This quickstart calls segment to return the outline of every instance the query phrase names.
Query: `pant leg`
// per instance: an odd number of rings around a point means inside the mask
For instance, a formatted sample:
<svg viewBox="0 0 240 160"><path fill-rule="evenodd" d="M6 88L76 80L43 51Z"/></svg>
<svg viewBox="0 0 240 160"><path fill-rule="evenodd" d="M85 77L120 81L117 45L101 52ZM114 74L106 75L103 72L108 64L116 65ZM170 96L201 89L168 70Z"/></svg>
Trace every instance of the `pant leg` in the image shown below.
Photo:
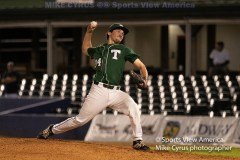
<svg viewBox="0 0 240 160"><path fill-rule="evenodd" d="M142 140L142 129L141 125L139 108L138 106L130 96L126 93L119 90L115 90L110 93L110 104L109 106L113 109L118 111L128 116L129 116L131 125L133 132L133 140Z"/></svg>
<svg viewBox="0 0 240 160"><path fill-rule="evenodd" d="M108 90L100 86L93 84L90 91L85 100L79 114L77 116L69 118L64 121L54 125L52 130L54 134L59 134L73 129L84 125L105 108L106 108L107 104L108 94Z"/></svg>

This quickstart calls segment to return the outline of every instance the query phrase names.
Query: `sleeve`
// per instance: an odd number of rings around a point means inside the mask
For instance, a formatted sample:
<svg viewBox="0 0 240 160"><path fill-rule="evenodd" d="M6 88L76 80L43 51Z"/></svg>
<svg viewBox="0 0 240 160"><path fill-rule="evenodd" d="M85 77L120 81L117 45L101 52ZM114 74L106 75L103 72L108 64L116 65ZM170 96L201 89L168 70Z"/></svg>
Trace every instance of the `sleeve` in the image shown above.
<svg viewBox="0 0 240 160"><path fill-rule="evenodd" d="M214 50L210 53L209 58L212 59L214 58L214 51L216 50Z"/></svg>
<svg viewBox="0 0 240 160"><path fill-rule="evenodd" d="M130 62L133 63L134 63L135 60L139 58L139 56L131 49L126 47L125 50L125 55L126 53L125 58L125 60Z"/></svg>
<svg viewBox="0 0 240 160"><path fill-rule="evenodd" d="M88 48L87 52L91 59L93 59L95 53L97 52L97 48L95 47L90 47L92 48Z"/></svg>
<svg viewBox="0 0 240 160"><path fill-rule="evenodd" d="M228 51L229 50L225 50L225 60L228 61L230 60L230 55Z"/></svg>

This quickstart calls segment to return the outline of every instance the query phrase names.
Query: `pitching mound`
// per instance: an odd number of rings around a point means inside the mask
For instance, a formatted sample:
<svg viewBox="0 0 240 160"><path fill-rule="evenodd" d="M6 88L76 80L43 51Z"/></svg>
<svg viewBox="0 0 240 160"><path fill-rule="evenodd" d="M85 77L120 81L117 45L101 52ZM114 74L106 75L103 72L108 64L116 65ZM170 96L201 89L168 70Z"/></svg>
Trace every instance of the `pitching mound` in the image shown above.
<svg viewBox="0 0 240 160"><path fill-rule="evenodd" d="M115 159L120 160L128 160L132 159L143 160L188 160L192 159L197 160L229 160L229 158L220 157L214 156L201 156L187 153L155 151L154 150L146 152L133 150L130 144L111 143L91 143L79 141L69 141L52 139L46 140L40 140L32 138L0 138L0 159L3 160L11 159L12 160L22 160L20 159L29 160L46 160L44 159L53 160L111 160Z"/></svg>

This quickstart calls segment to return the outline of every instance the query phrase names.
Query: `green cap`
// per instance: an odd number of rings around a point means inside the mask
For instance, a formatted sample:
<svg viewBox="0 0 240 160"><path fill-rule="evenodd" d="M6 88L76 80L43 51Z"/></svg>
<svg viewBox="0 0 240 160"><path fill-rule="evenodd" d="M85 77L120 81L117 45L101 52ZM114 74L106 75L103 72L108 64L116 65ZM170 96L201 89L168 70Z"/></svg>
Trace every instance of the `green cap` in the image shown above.
<svg viewBox="0 0 240 160"><path fill-rule="evenodd" d="M114 23L116 24L112 24L109 28L108 31L111 32L116 29L120 29L124 31L124 35L126 35L129 31L126 27L119 23Z"/></svg>

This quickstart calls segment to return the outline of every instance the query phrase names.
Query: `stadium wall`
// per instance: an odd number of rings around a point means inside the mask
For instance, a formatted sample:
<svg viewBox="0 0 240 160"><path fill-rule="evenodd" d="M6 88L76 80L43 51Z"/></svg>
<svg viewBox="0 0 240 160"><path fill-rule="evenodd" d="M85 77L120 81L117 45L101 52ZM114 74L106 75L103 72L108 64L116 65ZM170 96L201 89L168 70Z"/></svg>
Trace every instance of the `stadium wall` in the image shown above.
<svg viewBox="0 0 240 160"><path fill-rule="evenodd" d="M33 138L37 137L38 133L44 129L50 124L53 124L58 123L68 118L70 116L66 115L57 115L51 114L53 115L29 114L7 114L9 115L4 115L0 116L0 136L9 137L18 137ZM55 135L54 138L66 139L70 139L83 140L88 130L90 123L90 122L80 128L58 135Z"/></svg>
<svg viewBox="0 0 240 160"><path fill-rule="evenodd" d="M178 36L183 36L185 35L181 28L180 29L179 25L169 25L169 70L178 70L177 61L179 54L178 56L177 46L178 48L177 40Z"/></svg>
<svg viewBox="0 0 240 160"><path fill-rule="evenodd" d="M161 143L166 144L170 143L187 145L188 144L198 144L219 145L234 144L234 146L240 146L240 132L239 119L232 117L228 117L224 118L220 117L215 117L211 118L206 116L173 116L151 115L141 115L141 121L143 132L143 138L147 143L156 144ZM128 117L123 115L97 115L92 121L91 125L85 138L85 141L112 141L125 142L132 141L132 132L130 123Z"/></svg>
<svg viewBox="0 0 240 160"><path fill-rule="evenodd" d="M196 47L196 60L197 58L196 65L196 70L200 70L202 71L207 70L207 42L206 43L207 37L207 30L206 26L203 26L196 36L198 46L197 44Z"/></svg>

